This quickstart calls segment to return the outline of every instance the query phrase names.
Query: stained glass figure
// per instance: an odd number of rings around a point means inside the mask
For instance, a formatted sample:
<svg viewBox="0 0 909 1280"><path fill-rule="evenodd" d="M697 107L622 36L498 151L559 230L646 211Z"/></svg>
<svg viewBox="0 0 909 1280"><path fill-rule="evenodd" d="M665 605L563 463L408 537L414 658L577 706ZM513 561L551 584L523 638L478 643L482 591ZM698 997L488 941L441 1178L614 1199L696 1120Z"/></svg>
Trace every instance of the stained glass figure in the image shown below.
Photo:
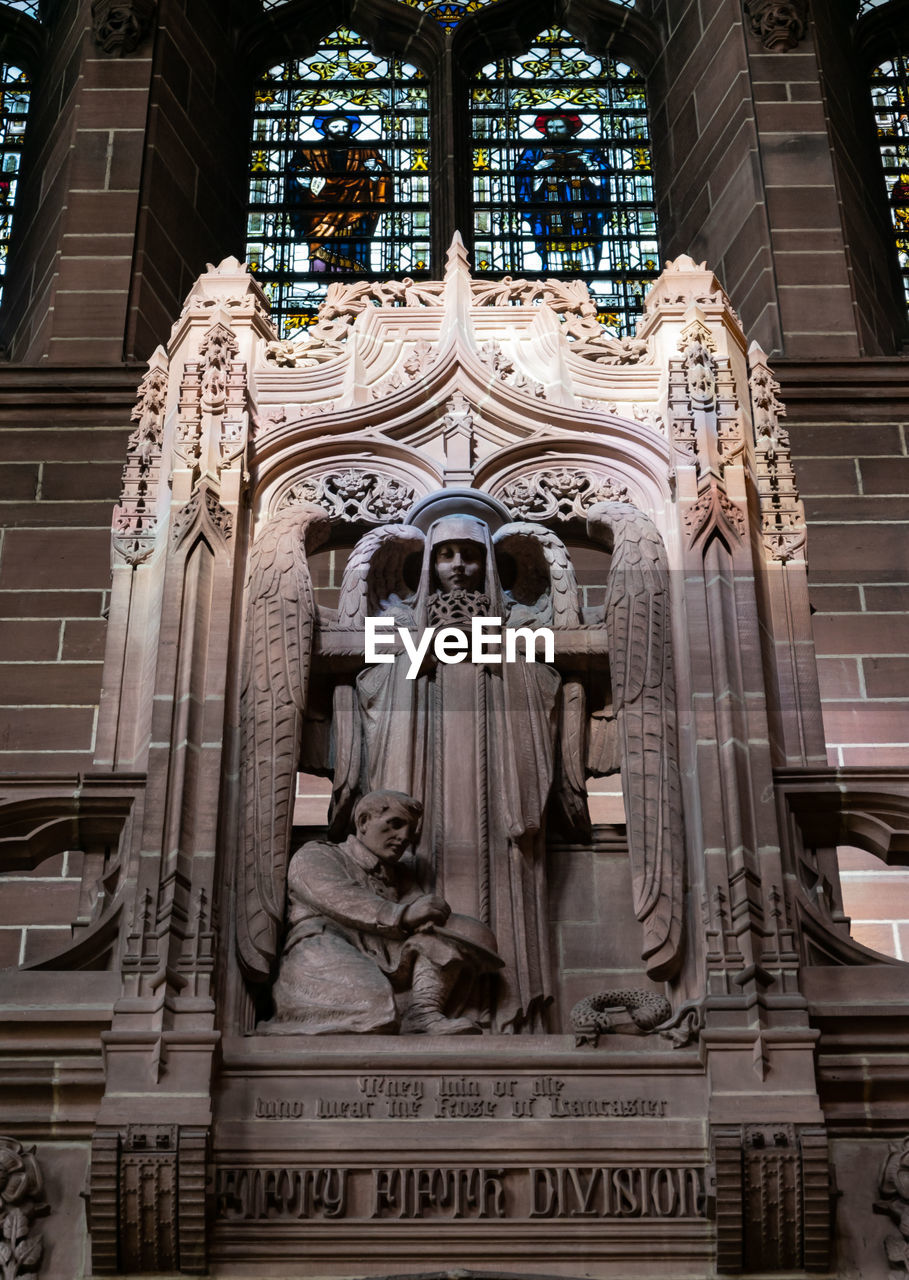
<svg viewBox="0 0 909 1280"><path fill-rule="evenodd" d="M428 97L424 76L416 67L395 58L375 55L358 35L343 26L324 39L315 55L271 68L256 86L247 245L247 259L271 298L273 317L284 337L309 323L331 281L367 276L420 276L429 274L429 176Z"/></svg>
<svg viewBox="0 0 909 1280"><path fill-rule="evenodd" d="M8 249L18 185L18 177L25 134L30 88L28 77L24 71L10 64L0 64L0 299L6 272Z"/></svg>
<svg viewBox="0 0 909 1280"><path fill-rule="evenodd" d="M533 276L586 276L604 325L617 336L634 332L644 291L660 270L645 84L637 71L625 62L589 54L570 32L554 27L541 34L525 54L486 65L473 81L471 106L474 155L474 209L475 271Z"/></svg>
<svg viewBox="0 0 909 1280"><path fill-rule="evenodd" d="M881 64L873 70L871 77L871 91L891 218L906 300L909 305L909 59L898 56Z"/></svg>

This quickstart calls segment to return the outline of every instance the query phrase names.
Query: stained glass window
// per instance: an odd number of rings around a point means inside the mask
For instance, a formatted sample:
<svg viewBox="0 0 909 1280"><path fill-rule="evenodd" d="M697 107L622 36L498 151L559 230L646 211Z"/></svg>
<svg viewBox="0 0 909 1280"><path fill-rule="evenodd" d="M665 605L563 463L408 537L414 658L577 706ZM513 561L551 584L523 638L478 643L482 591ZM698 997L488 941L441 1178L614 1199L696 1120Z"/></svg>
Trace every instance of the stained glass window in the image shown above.
<svg viewBox="0 0 909 1280"><path fill-rule="evenodd" d="M871 10L889 2L889 0L859 0L857 11L857 16L860 17Z"/></svg>
<svg viewBox="0 0 909 1280"><path fill-rule="evenodd" d="M643 293L660 270L645 84L638 72L623 61L589 54L571 33L554 27L540 35L525 54L486 65L472 84L472 113L475 271L540 276L584 275L593 293L601 321L616 335L634 332Z"/></svg>
<svg viewBox="0 0 909 1280"><path fill-rule="evenodd" d="M0 0L5 6L23 12L36 19L39 19L39 8L37 0Z"/></svg>
<svg viewBox="0 0 909 1280"><path fill-rule="evenodd" d="M0 63L0 298L5 278L8 249L14 209L29 100L29 81L25 72L16 66Z"/></svg>
<svg viewBox="0 0 909 1280"><path fill-rule="evenodd" d="M256 87L246 257L271 298L274 320L285 336L309 323L330 282L361 277L421 276L429 273L429 179L428 94L425 78L417 68L396 58L375 55L358 35L343 26L324 39L315 55L270 68Z"/></svg>
<svg viewBox="0 0 909 1280"><path fill-rule="evenodd" d="M444 28L453 29L469 14L492 5L497 0L400 0L405 4L412 8L431 14ZM289 0L262 0L263 10L278 8ZM633 8L637 0L614 0L623 7ZM28 0L17 0L17 3L26 3ZM876 0L866 0L866 3L874 3Z"/></svg>
<svg viewBox="0 0 909 1280"><path fill-rule="evenodd" d="M899 55L875 68L871 77L872 100L881 153L890 214L906 299L909 304L909 59Z"/></svg>

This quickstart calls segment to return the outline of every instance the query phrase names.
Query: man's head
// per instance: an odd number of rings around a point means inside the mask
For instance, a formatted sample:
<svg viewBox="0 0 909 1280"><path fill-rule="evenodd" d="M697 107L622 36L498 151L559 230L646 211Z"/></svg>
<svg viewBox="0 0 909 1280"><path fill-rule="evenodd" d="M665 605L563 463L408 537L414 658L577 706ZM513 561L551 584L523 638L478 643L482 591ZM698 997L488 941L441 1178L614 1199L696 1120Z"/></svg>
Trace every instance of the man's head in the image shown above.
<svg viewBox="0 0 909 1280"><path fill-rule="evenodd" d="M582 121L576 114L555 112L551 114L541 114L535 121L535 128L545 136L548 140L557 142L566 141L573 137L582 127Z"/></svg>
<svg viewBox="0 0 909 1280"><path fill-rule="evenodd" d="M440 590L446 594L458 589L476 591L482 588L485 575L485 548L479 543L461 538L440 542L435 546L433 556L433 568Z"/></svg>
<svg viewBox="0 0 909 1280"><path fill-rule="evenodd" d="M353 815L354 827L357 837L376 857L385 862L396 862L418 835L423 812L423 804L407 794L394 791L374 791L363 796L356 804Z"/></svg>
<svg viewBox="0 0 909 1280"><path fill-rule="evenodd" d="M346 115L338 115L326 119L323 130L326 137L332 140L339 141L349 139L353 131L352 121Z"/></svg>

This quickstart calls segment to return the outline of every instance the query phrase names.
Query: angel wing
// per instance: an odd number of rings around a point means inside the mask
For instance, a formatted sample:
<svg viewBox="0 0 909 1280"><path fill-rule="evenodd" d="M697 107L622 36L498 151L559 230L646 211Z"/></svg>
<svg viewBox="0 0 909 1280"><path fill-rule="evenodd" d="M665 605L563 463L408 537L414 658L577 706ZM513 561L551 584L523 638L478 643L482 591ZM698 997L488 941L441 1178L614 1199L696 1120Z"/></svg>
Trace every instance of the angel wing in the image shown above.
<svg viewBox="0 0 909 1280"><path fill-rule="evenodd" d="M502 551L513 559L517 573L510 594L519 602L528 605L546 595L547 599L542 606L537 606L533 619L537 624L556 628L576 626L581 622L579 591L567 549L562 541L544 526L529 522L516 522L503 525L492 538L497 555Z"/></svg>
<svg viewBox="0 0 909 1280"><path fill-rule="evenodd" d="M406 559L415 552L423 552L424 534L414 526L398 524L380 526L364 535L357 543L345 567L339 597L336 626L340 628L361 629L365 616L378 612L382 601L396 591L401 592L404 584L403 570Z"/></svg>
<svg viewBox="0 0 909 1280"><path fill-rule="evenodd" d="M240 783L243 814L237 883L238 950L243 971L250 980L260 982L269 979L276 956L284 917L285 890L302 719L306 701L315 616L315 605L306 554L326 540L331 524L324 509L303 503L276 516L265 526L251 549L247 588L247 613L240 710Z"/></svg>
<svg viewBox="0 0 909 1280"><path fill-rule="evenodd" d="M579 625L582 620L579 591L567 549L558 536L543 526L532 522L514 522L499 528L493 539L496 552L510 556L517 571L509 594L518 602L509 613L509 625L531 625L564 628ZM585 767L586 719L584 688L578 681L568 681L562 687L559 735L559 761L553 795L566 834L582 840L589 833L590 822L587 804Z"/></svg>
<svg viewBox="0 0 909 1280"><path fill-rule="evenodd" d="M671 651L668 566L662 540L649 518L626 503L600 502L588 511L588 536L614 545L604 613L608 631L615 728L621 748L623 791L626 809L635 913L644 930L643 956L650 976L660 981L672 976L681 959L683 835L681 793L678 767L675 693Z"/></svg>

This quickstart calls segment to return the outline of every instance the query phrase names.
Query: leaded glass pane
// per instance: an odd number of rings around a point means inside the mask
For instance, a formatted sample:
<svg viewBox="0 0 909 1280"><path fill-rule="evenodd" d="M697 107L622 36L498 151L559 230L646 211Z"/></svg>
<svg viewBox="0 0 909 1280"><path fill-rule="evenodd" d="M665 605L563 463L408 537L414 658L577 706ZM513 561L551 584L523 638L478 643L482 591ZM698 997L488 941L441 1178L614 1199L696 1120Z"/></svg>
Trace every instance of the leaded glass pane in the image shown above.
<svg viewBox="0 0 909 1280"><path fill-rule="evenodd" d="M429 274L429 177L428 100L425 78L414 65L374 54L359 36L343 26L324 39L314 56L272 67L258 83L255 100L246 257L271 298L274 319L283 336L309 324L330 282L365 276L417 276Z"/></svg>
<svg viewBox="0 0 909 1280"><path fill-rule="evenodd" d="M659 272L659 256L646 96L643 78L629 65L615 59L590 55L570 32L555 27L543 33L526 53L484 66L472 86L475 271L540 276L584 275L594 296L602 322L616 335L634 332L644 290Z"/></svg>
<svg viewBox="0 0 909 1280"><path fill-rule="evenodd" d="M0 299L5 278L9 242L17 191L22 150L24 141L30 89L28 77L24 71L14 65L0 64Z"/></svg>
<svg viewBox="0 0 909 1280"><path fill-rule="evenodd" d="M871 10L890 2L890 0L859 0L857 11L857 16L860 17Z"/></svg>
<svg viewBox="0 0 909 1280"><path fill-rule="evenodd" d="M906 299L909 304L909 113L909 59L899 56L876 67L871 76L872 99L881 153L891 219Z"/></svg>
<svg viewBox="0 0 909 1280"><path fill-rule="evenodd" d="M0 0L5 6L25 13L37 20L40 18L37 0Z"/></svg>
<svg viewBox="0 0 909 1280"><path fill-rule="evenodd" d="M497 0L401 0L401 2L411 7L430 14L445 28L454 29L467 14L486 8ZM279 7L289 0L262 0L263 9L267 10ZM615 0L616 3L628 8L633 8L636 0Z"/></svg>

